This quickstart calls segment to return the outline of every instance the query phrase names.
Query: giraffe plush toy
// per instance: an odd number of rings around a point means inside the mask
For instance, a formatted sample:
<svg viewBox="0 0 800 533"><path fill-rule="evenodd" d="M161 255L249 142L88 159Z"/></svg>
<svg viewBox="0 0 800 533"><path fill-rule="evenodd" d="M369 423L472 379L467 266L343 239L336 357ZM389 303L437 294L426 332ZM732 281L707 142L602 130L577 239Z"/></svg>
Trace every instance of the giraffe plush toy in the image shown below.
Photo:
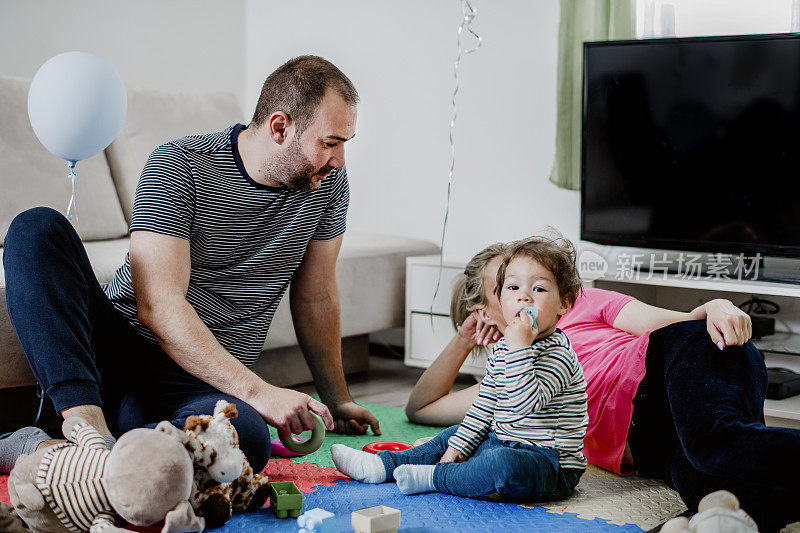
<svg viewBox="0 0 800 533"><path fill-rule="evenodd" d="M246 458L240 449L238 435L231 422L238 414L236 406L221 399L215 406L214 415L198 415L187 417L184 430L190 439L186 445L194 464L194 485L190 500L193 509L206 520L206 527L220 527L231 517L233 510L246 511L258 509L263 505L269 494L268 476L260 474L254 474Z"/></svg>

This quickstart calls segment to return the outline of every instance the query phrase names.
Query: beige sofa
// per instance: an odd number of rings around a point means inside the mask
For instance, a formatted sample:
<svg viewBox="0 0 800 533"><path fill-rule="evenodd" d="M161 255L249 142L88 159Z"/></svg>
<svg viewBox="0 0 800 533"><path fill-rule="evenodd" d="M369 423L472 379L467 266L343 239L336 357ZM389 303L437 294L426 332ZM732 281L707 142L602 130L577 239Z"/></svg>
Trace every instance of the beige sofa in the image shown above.
<svg viewBox="0 0 800 533"><path fill-rule="evenodd" d="M234 123L246 121L235 96L222 93L185 93L129 90L127 116L120 134L105 151L77 165L77 197L79 231L100 283L108 283L123 261L128 248L128 229L136 184L141 170L150 152L161 143L189 134L219 131ZM347 233L344 238L336 272L341 298L344 367L348 373L367 369L366 333L403 325L405 256L437 253L438 247L431 242L395 236ZM0 243L4 239L11 221L17 213L34 206L50 206L64 213L70 197L70 186L65 163L47 151L36 139L27 117L27 80L0 77L0 217ZM284 386L310 381L310 373L298 349L288 307L288 298L284 298L276 313L255 371L272 383ZM5 298L5 277L0 261L0 389L31 386L35 383L6 311ZM5 407L0 410L0 421L4 418Z"/></svg>

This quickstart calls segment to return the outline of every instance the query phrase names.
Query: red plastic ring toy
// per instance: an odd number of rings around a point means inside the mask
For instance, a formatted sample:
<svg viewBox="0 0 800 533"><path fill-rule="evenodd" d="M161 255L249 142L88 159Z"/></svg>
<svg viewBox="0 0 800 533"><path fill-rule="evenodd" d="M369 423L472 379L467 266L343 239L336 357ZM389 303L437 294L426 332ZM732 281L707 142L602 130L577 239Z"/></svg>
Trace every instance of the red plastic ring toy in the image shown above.
<svg viewBox="0 0 800 533"><path fill-rule="evenodd" d="M374 442L368 444L363 447L363 451L375 454L382 451L401 451L414 447L406 443L398 442Z"/></svg>

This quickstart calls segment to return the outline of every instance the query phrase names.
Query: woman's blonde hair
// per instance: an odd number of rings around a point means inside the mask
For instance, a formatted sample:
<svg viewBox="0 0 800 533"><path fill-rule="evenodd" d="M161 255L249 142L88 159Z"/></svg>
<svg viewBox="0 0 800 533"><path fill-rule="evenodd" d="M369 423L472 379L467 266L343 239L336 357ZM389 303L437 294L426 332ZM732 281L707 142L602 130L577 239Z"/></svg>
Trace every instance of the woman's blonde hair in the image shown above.
<svg viewBox="0 0 800 533"><path fill-rule="evenodd" d="M463 273L456 280L451 302L450 313L453 326L457 329L474 310L487 304L484 282L484 271L488 263L494 258L505 254L510 245L500 242L491 245L478 252L467 264Z"/></svg>

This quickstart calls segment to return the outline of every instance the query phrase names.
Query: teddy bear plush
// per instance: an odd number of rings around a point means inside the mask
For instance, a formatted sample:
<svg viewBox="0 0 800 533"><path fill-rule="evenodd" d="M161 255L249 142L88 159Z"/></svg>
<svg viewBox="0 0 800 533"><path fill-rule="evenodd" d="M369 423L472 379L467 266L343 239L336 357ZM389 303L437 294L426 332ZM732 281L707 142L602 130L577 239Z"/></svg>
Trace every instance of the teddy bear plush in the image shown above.
<svg viewBox="0 0 800 533"><path fill-rule="evenodd" d="M134 525L145 526L164 520L163 533L183 533L204 531L204 519L195 515L188 500L192 490L193 470L192 460L184 447L189 440L187 435L167 422L161 422L156 429L134 429L120 437L113 449L108 451L100 434L82 418L72 417L64 421L61 429L69 442L49 447L18 459L8 481L9 494L16 513L33 533L64 533L68 532L121 533L127 531L114 526L117 516Z"/></svg>
<svg viewBox="0 0 800 533"><path fill-rule="evenodd" d="M188 437L187 449L192 457L194 466L194 482L190 502L194 510L205 518L207 527L220 527L232 516L232 510L248 511L260 508L265 502L269 493L269 484L267 475L254 474L246 458L239 448L238 434L230 421L239 415L234 404L221 400L215 406L214 415L196 415L188 417L185 423L184 431Z"/></svg>
<svg viewBox="0 0 800 533"><path fill-rule="evenodd" d="M735 495L728 491L720 490L707 495L698 503L698 512L690 519L683 517L677 517L670 520L662 526L660 533L758 533L758 527L751 517L741 508L738 500Z"/></svg>

